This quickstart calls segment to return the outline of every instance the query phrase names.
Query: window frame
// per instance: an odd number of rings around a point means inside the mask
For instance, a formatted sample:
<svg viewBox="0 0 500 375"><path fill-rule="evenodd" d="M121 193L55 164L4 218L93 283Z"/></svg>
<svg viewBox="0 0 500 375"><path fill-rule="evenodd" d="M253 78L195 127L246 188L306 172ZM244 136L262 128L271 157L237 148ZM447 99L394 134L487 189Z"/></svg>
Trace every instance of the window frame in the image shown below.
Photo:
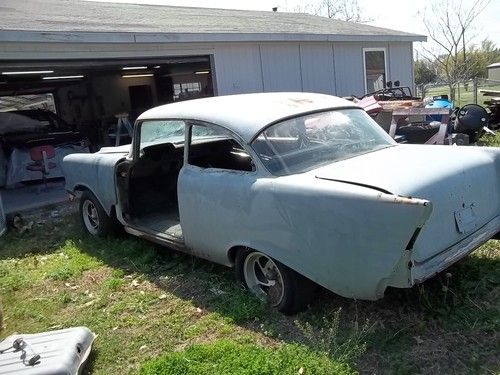
<svg viewBox="0 0 500 375"><path fill-rule="evenodd" d="M366 61L366 52L378 52L382 51L384 54L384 65L385 75L384 88L386 87L386 83L390 80L389 75L387 56L388 56L386 47L365 47L367 48L362 48L363 60L363 76L364 94L368 94L367 80Z"/></svg>
<svg viewBox="0 0 500 375"><path fill-rule="evenodd" d="M186 119L178 118L151 118L147 119L136 120L133 130L132 149L132 160L137 162L140 158L141 130L144 123L150 121L183 121L186 128L188 124ZM186 133L187 128L184 132Z"/></svg>
<svg viewBox="0 0 500 375"><path fill-rule="evenodd" d="M257 163L261 161L254 153L252 148L247 145L238 135L226 127L216 124L198 120L185 120L187 128L185 133L184 150L184 165L203 170L232 172L250 174L256 174L258 171ZM232 139L238 143L249 156L251 159L251 163L253 167L253 171L249 171L220 168L205 168L194 165L189 162L189 156L192 139L192 130L193 126L203 126L211 128L217 128L221 129L229 135Z"/></svg>
<svg viewBox="0 0 500 375"><path fill-rule="evenodd" d="M231 136L249 155L251 159L253 167L253 171L244 171L216 168L212 168L213 170L243 173L250 174L256 174L264 167L259 167L261 161L250 146L240 137L235 133L226 127L216 124L199 120L183 118L162 118L141 119L135 122L133 134L132 149L131 157L134 162L138 161L140 157L140 142L141 128L144 123L150 121L183 121L185 128L184 145L183 162L183 166L189 166L195 168L204 169L189 163L189 151L191 144L192 125L198 125L221 128Z"/></svg>

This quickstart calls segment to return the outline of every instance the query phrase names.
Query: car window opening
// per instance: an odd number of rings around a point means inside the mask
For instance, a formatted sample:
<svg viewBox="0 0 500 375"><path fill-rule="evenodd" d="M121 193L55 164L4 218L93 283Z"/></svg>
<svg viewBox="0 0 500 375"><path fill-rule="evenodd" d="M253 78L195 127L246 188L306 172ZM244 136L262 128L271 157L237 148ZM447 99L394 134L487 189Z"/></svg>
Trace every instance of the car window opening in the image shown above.
<svg viewBox="0 0 500 375"><path fill-rule="evenodd" d="M215 127L208 127L204 125L192 125L191 141L188 158L190 164L202 168L211 168L237 171L250 172L255 170L251 157L247 151L224 129Z"/></svg>

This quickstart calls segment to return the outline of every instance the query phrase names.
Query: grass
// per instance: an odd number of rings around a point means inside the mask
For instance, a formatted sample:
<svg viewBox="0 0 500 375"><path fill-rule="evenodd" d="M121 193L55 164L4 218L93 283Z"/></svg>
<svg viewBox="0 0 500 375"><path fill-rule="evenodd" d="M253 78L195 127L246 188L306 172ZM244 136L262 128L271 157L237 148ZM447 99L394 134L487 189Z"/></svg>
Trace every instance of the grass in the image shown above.
<svg viewBox="0 0 500 375"><path fill-rule="evenodd" d="M456 96L455 105L460 107L465 105L474 103L474 97L472 83L466 87L462 84L460 84L460 92L456 91ZM438 95L449 95L449 88L446 86L437 86L435 87L430 87L426 89L425 96L430 97ZM485 97L482 93L478 91L477 100L477 104L483 105L484 101L492 98L490 97ZM495 90L500 90L500 85L488 85L490 86L478 87L478 90L482 89Z"/></svg>
<svg viewBox="0 0 500 375"><path fill-rule="evenodd" d="M483 146L498 147L500 147L500 131L496 131L496 135L494 136L486 134L480 139L478 143Z"/></svg>
<svg viewBox="0 0 500 375"><path fill-rule="evenodd" d="M227 375L231 374L248 375L273 374L339 374L351 374L355 373L348 365L333 361L330 357L321 353L312 353L305 346L294 344L284 344L275 349L261 346L250 343L241 344L226 340L218 340L210 344L200 344L194 345L181 352L175 352L169 353L155 360L147 362L141 369L140 375L210 375L214 374Z"/></svg>
<svg viewBox="0 0 500 375"><path fill-rule="evenodd" d="M39 214L32 229L21 234L11 231L0 239L0 294L4 310L4 337L14 332L36 332L85 324L98 335L87 372L97 374L287 374L414 373L498 373L500 369L500 339L500 241L491 241L442 274L410 290L389 289L384 299L374 302L347 300L323 290L308 311L292 317L283 316L259 302L235 283L231 270L124 235L115 238L95 239L84 234L74 213L50 219L49 211ZM487 144L498 144L500 136L482 139Z"/></svg>

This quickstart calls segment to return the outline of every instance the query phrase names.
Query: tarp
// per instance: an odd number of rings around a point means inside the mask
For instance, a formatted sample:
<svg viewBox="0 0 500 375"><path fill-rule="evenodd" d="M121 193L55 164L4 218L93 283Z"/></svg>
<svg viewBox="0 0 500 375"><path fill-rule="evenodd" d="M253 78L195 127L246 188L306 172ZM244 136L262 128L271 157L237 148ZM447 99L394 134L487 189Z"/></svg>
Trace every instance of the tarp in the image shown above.
<svg viewBox="0 0 500 375"><path fill-rule="evenodd" d="M11 133L26 132L35 132L49 125L50 124L44 124L41 122L24 115L8 112L0 112L0 135L3 135Z"/></svg>
<svg viewBox="0 0 500 375"><path fill-rule="evenodd" d="M15 148L12 152L8 160L7 169L7 177L5 181L5 188L14 188L18 184L22 182L37 180L41 180L42 176L41 172L28 170L27 167L33 162L30 157L29 150ZM65 145L63 146L55 147L55 158L49 160L50 162L55 163L55 168L51 169L46 177L51 178L63 177L62 162L64 156L74 153L88 153L90 149L86 146L74 145Z"/></svg>

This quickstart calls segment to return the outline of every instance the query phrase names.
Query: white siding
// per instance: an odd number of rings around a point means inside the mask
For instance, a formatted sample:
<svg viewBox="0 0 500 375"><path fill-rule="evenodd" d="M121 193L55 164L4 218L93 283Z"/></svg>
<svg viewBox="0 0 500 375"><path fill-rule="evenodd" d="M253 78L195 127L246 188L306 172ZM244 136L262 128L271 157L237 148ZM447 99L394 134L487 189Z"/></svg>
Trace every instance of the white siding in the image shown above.
<svg viewBox="0 0 500 375"><path fill-rule="evenodd" d="M336 94L339 96L347 96L352 94L357 95L364 95L363 68L363 59L362 52L363 44L345 43L336 43L334 47L335 73L336 89Z"/></svg>
<svg viewBox="0 0 500 375"><path fill-rule="evenodd" d="M284 44L280 43L273 43L271 44L262 44L260 45L264 90L265 92L286 91L302 91L301 73L300 62L299 43Z"/></svg>
<svg viewBox="0 0 500 375"><path fill-rule="evenodd" d="M389 45L388 55L390 70L390 80L395 81L399 80L402 87L403 86L410 86L413 90L413 68L412 66L413 62L412 47L410 43L393 43Z"/></svg>
<svg viewBox="0 0 500 375"><path fill-rule="evenodd" d="M313 44L308 44L302 43L300 47L301 67L303 91L308 92L315 92L335 95L335 79L334 62L333 49L331 43Z"/></svg>
<svg viewBox="0 0 500 375"><path fill-rule="evenodd" d="M233 94L259 92L263 92L262 71L261 66L259 44L249 44L245 45L237 44L217 45L214 59L218 93L221 94Z"/></svg>

